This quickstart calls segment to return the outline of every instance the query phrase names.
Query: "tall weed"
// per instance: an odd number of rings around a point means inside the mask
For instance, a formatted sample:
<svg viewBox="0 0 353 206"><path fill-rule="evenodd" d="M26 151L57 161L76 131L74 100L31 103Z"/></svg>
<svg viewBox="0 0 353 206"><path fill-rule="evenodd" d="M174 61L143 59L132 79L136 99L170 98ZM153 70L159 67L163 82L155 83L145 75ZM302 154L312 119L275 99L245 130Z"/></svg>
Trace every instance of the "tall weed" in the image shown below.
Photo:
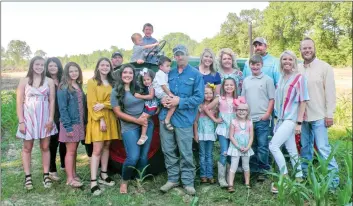
<svg viewBox="0 0 353 206"><path fill-rule="evenodd" d="M324 205L328 205L329 203L329 189L331 189L337 186L334 180L338 175L337 171L333 170L329 170L328 167L330 162L338 150L338 143L336 143L332 148L331 152L328 158L326 159L322 157L315 151L316 156L314 157L316 158L318 162L318 166L317 167L312 164L312 162L309 162L308 173L309 186L311 189L311 193L314 199L317 206Z"/></svg>
<svg viewBox="0 0 353 206"><path fill-rule="evenodd" d="M145 191L143 186L146 182L145 183L145 179L149 177L153 177L153 175L151 174L145 174L146 170L149 165L145 166L142 170L143 171L141 171L136 168L132 166L129 166L129 167L134 169L138 173L138 177L136 178L136 182L137 188L139 192L144 193Z"/></svg>
<svg viewBox="0 0 353 206"><path fill-rule="evenodd" d="M347 153L346 152L345 159L346 175L340 179L344 180L344 184L345 183L338 191L338 199L339 205L346 205L352 201L352 159L351 154Z"/></svg>
<svg viewBox="0 0 353 206"><path fill-rule="evenodd" d="M5 132L10 135L13 136L15 135L17 128L17 123L18 121L16 113L16 95L15 91L1 91L1 131L2 137Z"/></svg>
<svg viewBox="0 0 353 206"><path fill-rule="evenodd" d="M352 98L351 94L347 95L344 95L337 98L338 99L337 104L336 110L334 115L334 119L335 125L336 125L344 127L352 127Z"/></svg>

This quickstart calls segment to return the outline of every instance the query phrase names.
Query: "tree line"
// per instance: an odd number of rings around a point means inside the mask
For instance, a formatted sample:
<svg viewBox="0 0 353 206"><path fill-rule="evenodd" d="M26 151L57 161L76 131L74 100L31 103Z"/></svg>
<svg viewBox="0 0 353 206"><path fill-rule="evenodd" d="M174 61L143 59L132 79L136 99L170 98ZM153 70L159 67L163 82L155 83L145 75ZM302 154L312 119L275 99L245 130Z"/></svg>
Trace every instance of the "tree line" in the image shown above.
<svg viewBox="0 0 353 206"><path fill-rule="evenodd" d="M163 50L166 56L172 57L172 48L177 44L183 44L187 45L191 56L199 56L204 48L210 48L215 52L227 47L232 49L236 53L238 57L249 58L249 43L248 26L250 21L252 25L252 34L253 38L260 36L267 38L269 46L268 51L275 56L279 56L284 50L289 49L295 52L299 58L299 44L303 37L309 36L316 42L317 57L335 66L352 66L352 2L270 2L268 7L262 11L256 9L246 10L242 10L239 15L235 13L229 13L225 22L222 23L220 30L214 37L204 39L200 42L195 41L189 36L180 32L170 33L162 37L167 43ZM13 40L7 45L7 49L1 46L1 65L3 69L26 69L30 58L32 54L30 47L25 41L17 40ZM89 54L82 54L58 57L64 64L70 61L76 62L84 69L94 69L97 59L103 56L110 57L112 53L118 50L122 52L124 56L124 63L128 62L132 54L132 50L128 50L122 49L117 46L112 46L108 49L94 51ZM46 57L46 51L39 50L34 52L34 55Z"/></svg>

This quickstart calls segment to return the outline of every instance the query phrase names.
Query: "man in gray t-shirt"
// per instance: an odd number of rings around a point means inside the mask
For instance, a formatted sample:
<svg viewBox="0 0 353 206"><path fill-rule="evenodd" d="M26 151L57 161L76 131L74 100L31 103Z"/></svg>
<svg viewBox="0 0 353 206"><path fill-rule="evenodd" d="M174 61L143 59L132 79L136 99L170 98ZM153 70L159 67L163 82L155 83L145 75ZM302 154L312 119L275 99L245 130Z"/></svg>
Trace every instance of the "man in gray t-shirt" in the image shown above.
<svg viewBox="0 0 353 206"><path fill-rule="evenodd" d="M145 59L145 53L146 49L149 49L154 47L158 45L160 43L158 42L157 42L153 44L143 45L142 35L138 33L134 33L131 37L132 40L134 44L133 49L133 53L130 61L132 62L136 62L139 64L140 64L144 63Z"/></svg>

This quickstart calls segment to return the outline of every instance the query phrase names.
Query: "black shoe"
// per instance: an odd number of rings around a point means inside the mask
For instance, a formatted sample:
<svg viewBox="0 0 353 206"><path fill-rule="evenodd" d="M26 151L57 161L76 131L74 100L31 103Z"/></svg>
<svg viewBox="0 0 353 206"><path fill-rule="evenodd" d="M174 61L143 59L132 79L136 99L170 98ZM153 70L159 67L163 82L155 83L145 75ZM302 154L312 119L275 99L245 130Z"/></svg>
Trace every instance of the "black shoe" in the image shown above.
<svg viewBox="0 0 353 206"><path fill-rule="evenodd" d="M102 192L98 184L96 185L95 186L91 188L91 192L93 196L97 196L101 194ZM98 180L95 179L93 180L91 180L91 182L95 182Z"/></svg>

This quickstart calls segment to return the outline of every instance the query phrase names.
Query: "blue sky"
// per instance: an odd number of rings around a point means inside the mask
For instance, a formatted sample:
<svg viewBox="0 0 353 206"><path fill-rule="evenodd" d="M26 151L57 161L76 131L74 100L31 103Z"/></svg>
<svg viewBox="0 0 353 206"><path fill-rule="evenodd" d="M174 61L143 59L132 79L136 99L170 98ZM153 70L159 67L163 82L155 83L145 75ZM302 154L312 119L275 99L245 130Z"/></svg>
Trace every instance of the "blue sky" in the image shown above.
<svg viewBox="0 0 353 206"><path fill-rule="evenodd" d="M142 33L142 27L145 22L153 23L154 29L153 37L160 39L165 35L172 32L182 32L188 35L193 39L199 42L206 37L211 38L219 32L221 24L225 21L228 13L231 12L239 14L241 10L255 8L263 10L268 6L268 2L162 2L60 2L35 2L31 3L19 2L2 2L1 7L1 44L6 50L8 43L12 40L19 40L26 41L29 45L33 53L39 49L44 50L48 56L60 56L78 54L88 54L95 50L109 49L112 45L127 49L131 49L133 45L130 38L131 34L138 32Z"/></svg>

